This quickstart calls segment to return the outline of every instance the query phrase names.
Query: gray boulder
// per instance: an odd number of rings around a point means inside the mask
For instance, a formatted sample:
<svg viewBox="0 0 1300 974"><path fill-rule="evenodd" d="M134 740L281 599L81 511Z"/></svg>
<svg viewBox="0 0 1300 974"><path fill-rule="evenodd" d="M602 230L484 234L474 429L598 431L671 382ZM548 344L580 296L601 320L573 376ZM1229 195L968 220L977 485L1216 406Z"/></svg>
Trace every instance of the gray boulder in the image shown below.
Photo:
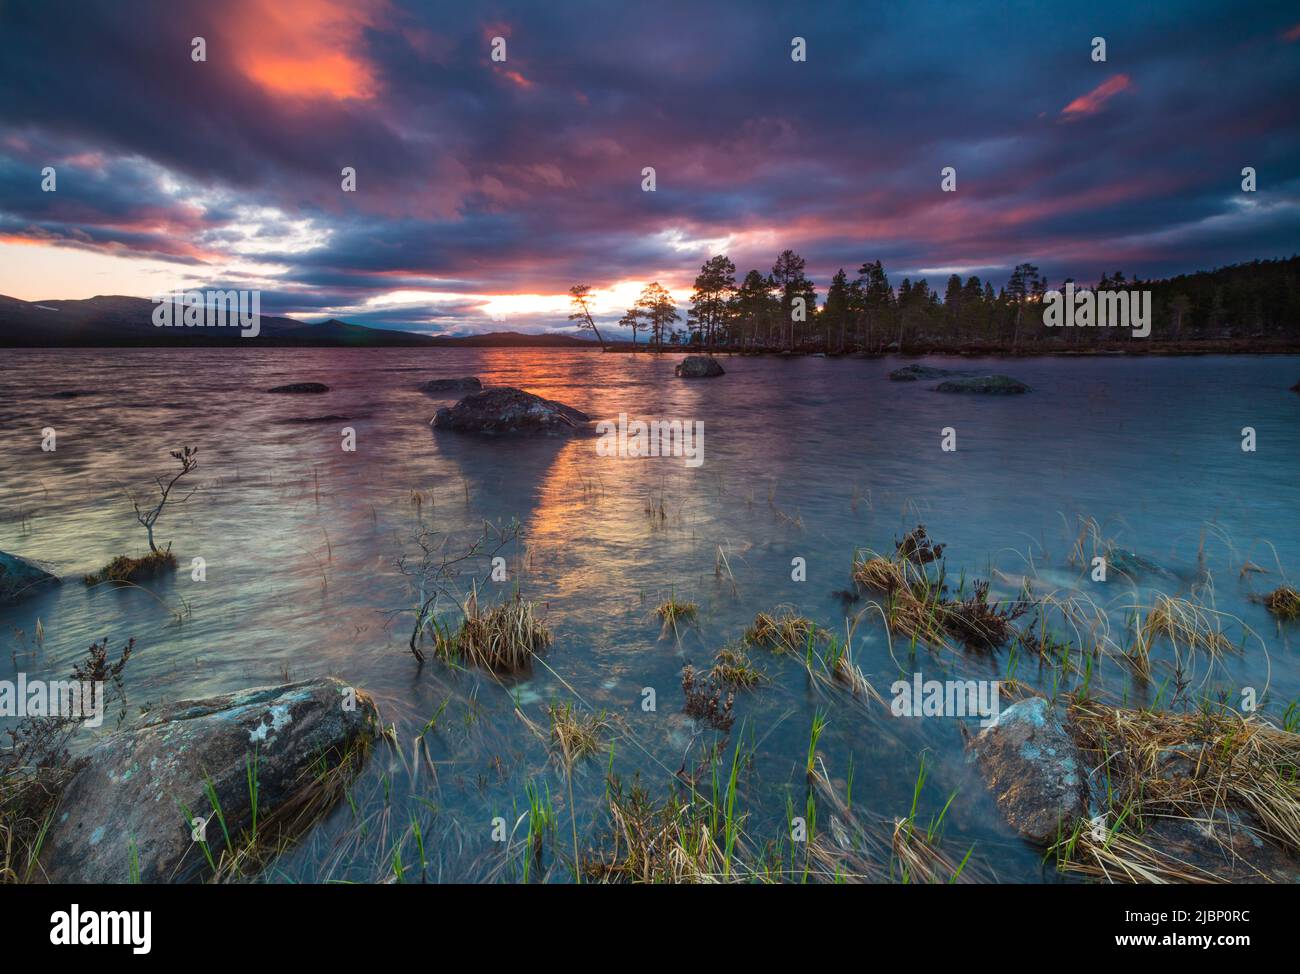
<svg viewBox="0 0 1300 974"><path fill-rule="evenodd" d="M432 421L432 427L463 432L503 434L559 435L581 431L590 420L586 414L565 404L550 400L510 387L494 387L465 397L453 406L440 408Z"/></svg>
<svg viewBox="0 0 1300 974"><path fill-rule="evenodd" d="M461 394L474 392L482 390L482 383L477 377L469 376L470 377L432 379L419 386L419 391L429 394Z"/></svg>
<svg viewBox="0 0 1300 974"><path fill-rule="evenodd" d="M202 846L193 840L189 814L208 819L206 839L215 860L224 848L224 833L205 790L205 782L210 781L233 843L253 822L247 769L256 754L257 822L262 829L277 810L319 794L318 769L322 760L334 768L353 745L365 744L377 730L378 714L370 697L330 678L285 685L254 688L211 698L179 702L153 711L130 730L113 732L94 746L64 792L41 857L48 881L56 883L124 883L130 881L133 850L141 883L188 881L198 878L207 867Z"/></svg>
<svg viewBox="0 0 1300 974"><path fill-rule="evenodd" d="M986 728L968 745L1008 823L1029 841L1043 846L1054 842L1059 834L1069 835L1078 819L1087 817L1086 773L1077 747L1044 698L1031 697L1002 710L996 722Z"/></svg>
<svg viewBox="0 0 1300 974"><path fill-rule="evenodd" d="M23 558L0 551L0 603L16 600L34 592L37 588L49 583L58 583L59 579Z"/></svg>
<svg viewBox="0 0 1300 974"><path fill-rule="evenodd" d="M1008 376L995 374L989 375L948 379L935 387L936 391L947 393L958 393L996 395L1022 394L1030 391L1030 387Z"/></svg>
<svg viewBox="0 0 1300 974"><path fill-rule="evenodd" d="M725 374L720 364L711 356L688 356L675 366L675 374L679 377L691 378L714 377Z"/></svg>

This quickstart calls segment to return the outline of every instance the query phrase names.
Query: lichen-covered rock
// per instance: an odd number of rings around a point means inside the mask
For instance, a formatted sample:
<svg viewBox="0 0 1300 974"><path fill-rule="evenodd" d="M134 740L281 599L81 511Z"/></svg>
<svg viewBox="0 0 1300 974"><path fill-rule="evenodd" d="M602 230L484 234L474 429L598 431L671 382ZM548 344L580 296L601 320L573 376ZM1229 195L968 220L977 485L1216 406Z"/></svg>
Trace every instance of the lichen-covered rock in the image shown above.
<svg viewBox="0 0 1300 974"><path fill-rule="evenodd" d="M922 379L936 379L957 376L969 376L969 372L958 371L913 364L892 371L888 374L891 381L916 381Z"/></svg>
<svg viewBox="0 0 1300 974"><path fill-rule="evenodd" d="M331 678L286 685L254 688L212 698L184 701L154 710L131 729L114 732L95 745L63 793L41 857L47 880L58 883L123 883L131 881L133 856L141 883L187 881L197 878L207 864L202 848L193 838L190 815L210 819L205 835L215 859L224 847L224 835L206 791L210 781L228 832L234 841L253 823L248 770L255 759L259 825L290 801L301 800L316 781L321 761L334 768L349 749L368 740L377 730L378 714L370 697Z"/></svg>
<svg viewBox="0 0 1300 974"><path fill-rule="evenodd" d="M971 741L970 747L1000 808L1010 825L1031 842L1047 846L1060 835L1069 835L1078 819L1086 817L1087 803L1086 775L1078 748L1043 697L1031 697L1002 710L997 720Z"/></svg>
<svg viewBox="0 0 1300 974"><path fill-rule="evenodd" d="M465 397L453 406L440 408L431 423L435 428L474 433L553 435L573 433L584 429L590 418L586 414L570 406L510 387L495 387Z"/></svg>
<svg viewBox="0 0 1300 974"><path fill-rule="evenodd" d="M330 392L329 387L323 383L313 382L300 382L287 384L271 388L267 392L279 394L320 394Z"/></svg>
<svg viewBox="0 0 1300 974"><path fill-rule="evenodd" d="M419 386L419 391L432 395L453 394L464 394L482 390L482 382L477 377L469 376L468 377L432 379Z"/></svg>
<svg viewBox="0 0 1300 974"><path fill-rule="evenodd" d="M725 373L720 364L711 356L688 356L675 366L675 374L679 377L693 378L721 376Z"/></svg>
<svg viewBox="0 0 1300 974"><path fill-rule="evenodd" d="M1023 394L1031 390L1029 386L1007 375L991 375L954 378L948 379L935 387L936 391L947 393L956 393L998 395Z"/></svg>
<svg viewBox="0 0 1300 974"><path fill-rule="evenodd" d="M31 593L49 583L58 583L59 579L31 562L17 556L0 551L0 602L14 601Z"/></svg>

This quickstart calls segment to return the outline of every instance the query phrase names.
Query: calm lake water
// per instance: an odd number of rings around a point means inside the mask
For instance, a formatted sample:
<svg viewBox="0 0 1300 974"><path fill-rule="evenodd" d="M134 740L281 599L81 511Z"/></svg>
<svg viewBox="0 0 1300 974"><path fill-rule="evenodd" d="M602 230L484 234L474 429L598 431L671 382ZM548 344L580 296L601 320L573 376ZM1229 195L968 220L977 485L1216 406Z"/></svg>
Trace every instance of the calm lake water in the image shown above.
<svg viewBox="0 0 1300 974"><path fill-rule="evenodd" d="M708 668L715 650L740 636L758 612L786 604L838 632L868 601L842 602L855 549L885 551L919 520L945 545L949 577L992 577L994 594L1011 599L1028 573L1037 592L1077 589L1108 608L1115 627L1154 591L1186 595L1195 581L1238 643L1243 623L1257 635L1219 665L1193 663L1193 692L1239 694L1253 685L1273 715L1300 696L1295 627L1280 627L1249 597L1300 577L1300 396L1287 390L1300 376L1300 358L1048 359L928 364L1011 373L1034 388L1026 397L954 397L886 378L902 360L724 358L725 378L687 382L671 374L678 358L521 350L4 350L0 380L0 549L44 562L67 582L0 613L0 678L63 675L94 639L138 639L126 680L132 713L149 704L328 674L371 692L399 742L378 747L346 802L267 874L268 880L385 880L399 844L408 881L421 878L411 822L425 835L428 881L518 878L491 835L492 818L519 819L530 782L553 797L562 855L572 848L567 780L515 709L545 729L547 703L569 701L619 716L613 770L662 796L681 766L694 767L717 734L698 734L682 715L681 668ZM960 718L900 719L813 685L797 661L752 650L769 683L738 695L731 742L754 748L740 791L757 841L783 839L788 805L805 805L804 761L814 712L830 719L819 748L832 778L864 813L888 822L908 812L923 750L928 770L920 818L937 813L955 790L941 841L957 860L974 844L973 858L1004 882L1056 877L1007 827L963 754ZM492 584L485 561L472 566L489 598L514 587L542 605L556 642L528 677L504 680L414 660L407 650L413 594L396 565L420 520L467 546L484 521L520 520L527 544L509 549L510 585ZM438 401L416 390L428 378L463 375L523 388L608 420L619 416L704 421L704 460L599 458L594 437L540 441L472 438L429 429ZM80 575L146 545L124 493L171 469L170 449L199 447L194 496L167 508L156 530L187 569L142 588L84 587ZM902 676L1001 679L1008 656L908 650L868 611L853 633L852 658L883 695ZM1120 576L1098 585L1069 556L1083 518L1095 518L1105 537L1169 569L1137 589ZM572 796L580 845L599 844L607 752L577 765ZM651 612L670 592L700 604L699 624L665 636ZM1160 690L1107 663L1093 680L1115 699L1149 702ZM328 383L325 396L266 395L264 389L296 380ZM1016 677L1051 692L1051 675L1022 663ZM206 559L207 581L191 581L190 558ZM957 452L940 451L942 428L956 429ZM42 428L57 430L57 451L41 452ZM356 452L341 450L341 427L356 429ZM644 687L656 688L658 712L641 710ZM792 558L806 558L807 581L792 581ZM1241 450L1245 426L1256 429L1257 452ZM716 572L721 550L732 577ZM415 740L437 712L437 729ZM1269 571L1241 574L1246 561Z"/></svg>

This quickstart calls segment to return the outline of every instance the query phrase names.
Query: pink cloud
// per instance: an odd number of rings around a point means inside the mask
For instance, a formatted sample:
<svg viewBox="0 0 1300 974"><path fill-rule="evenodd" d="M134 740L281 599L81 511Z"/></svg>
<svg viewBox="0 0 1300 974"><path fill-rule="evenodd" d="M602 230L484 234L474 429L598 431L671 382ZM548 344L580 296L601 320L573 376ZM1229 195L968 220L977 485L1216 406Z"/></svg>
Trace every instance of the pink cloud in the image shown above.
<svg viewBox="0 0 1300 974"><path fill-rule="evenodd" d="M1095 114L1115 95L1130 88L1132 79L1126 74L1118 74L1108 79L1091 91L1073 100L1062 111L1062 116L1070 120Z"/></svg>

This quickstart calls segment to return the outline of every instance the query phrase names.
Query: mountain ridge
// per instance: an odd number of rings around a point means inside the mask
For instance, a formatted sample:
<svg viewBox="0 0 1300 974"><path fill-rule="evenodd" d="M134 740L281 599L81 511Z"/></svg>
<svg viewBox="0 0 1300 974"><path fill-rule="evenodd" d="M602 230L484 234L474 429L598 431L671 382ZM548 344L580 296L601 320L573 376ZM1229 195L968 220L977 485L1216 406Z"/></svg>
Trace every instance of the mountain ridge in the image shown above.
<svg viewBox="0 0 1300 974"><path fill-rule="evenodd" d="M259 315L259 334L255 337L242 337L238 328L158 327L152 322L155 301L126 295L102 295L81 299L44 299L32 302L0 294L0 347L58 348L63 347L217 347L256 344L272 347L513 347L597 348L594 342L569 335L521 333L508 331L466 336L437 336L354 324L333 318L315 325L285 316Z"/></svg>

